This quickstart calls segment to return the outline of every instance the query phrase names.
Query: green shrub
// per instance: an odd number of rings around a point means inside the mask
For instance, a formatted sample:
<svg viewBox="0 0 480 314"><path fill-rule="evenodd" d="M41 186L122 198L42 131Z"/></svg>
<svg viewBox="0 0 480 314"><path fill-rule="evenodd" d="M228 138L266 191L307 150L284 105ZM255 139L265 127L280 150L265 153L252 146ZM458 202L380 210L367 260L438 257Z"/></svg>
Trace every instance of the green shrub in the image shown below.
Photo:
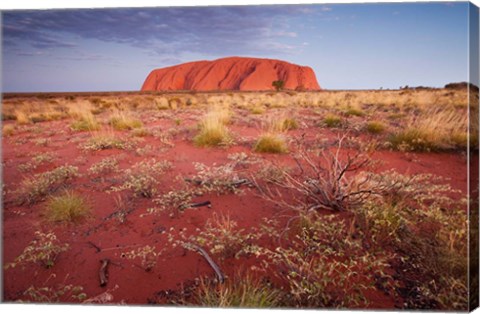
<svg viewBox="0 0 480 314"><path fill-rule="evenodd" d="M277 80L272 82L272 86L278 91L282 90L284 88L285 84L286 83L282 80Z"/></svg>

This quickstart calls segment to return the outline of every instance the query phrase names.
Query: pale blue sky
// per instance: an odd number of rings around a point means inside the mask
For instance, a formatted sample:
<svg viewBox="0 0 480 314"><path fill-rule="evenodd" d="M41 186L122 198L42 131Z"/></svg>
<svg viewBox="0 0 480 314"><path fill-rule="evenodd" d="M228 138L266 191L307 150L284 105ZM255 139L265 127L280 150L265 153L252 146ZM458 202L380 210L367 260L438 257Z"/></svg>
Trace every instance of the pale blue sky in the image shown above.
<svg viewBox="0 0 480 314"><path fill-rule="evenodd" d="M271 6L239 6L180 8L100 9L29 11L2 11L2 80L4 92L97 91L139 90L145 78L152 69L195 60L210 60L230 56L244 56L279 59L312 67L321 86L327 89L358 89L397 88L403 85L440 87L450 82L467 81L468 51L468 16L469 4L465 2L442 3L352 4L281 5Z"/></svg>

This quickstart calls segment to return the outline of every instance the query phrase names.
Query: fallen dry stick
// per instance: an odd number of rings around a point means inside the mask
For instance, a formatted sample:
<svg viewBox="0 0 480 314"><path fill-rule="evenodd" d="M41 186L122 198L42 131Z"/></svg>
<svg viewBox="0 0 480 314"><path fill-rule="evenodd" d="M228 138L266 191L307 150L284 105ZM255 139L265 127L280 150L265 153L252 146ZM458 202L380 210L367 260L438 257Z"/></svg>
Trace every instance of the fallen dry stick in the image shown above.
<svg viewBox="0 0 480 314"><path fill-rule="evenodd" d="M110 260L108 259L103 259L100 261L102 264L99 271L100 286L103 287L108 283L108 266L110 262Z"/></svg>
<svg viewBox="0 0 480 314"><path fill-rule="evenodd" d="M211 202L209 201L203 201L205 202L193 203L188 205L189 208L195 208L205 206L211 205Z"/></svg>
<svg viewBox="0 0 480 314"><path fill-rule="evenodd" d="M222 272L219 267L208 254L204 249L194 244L188 243L183 246L188 249L189 248L193 249L203 256L208 263L215 272L217 276L219 283L224 283L225 278Z"/></svg>
<svg viewBox="0 0 480 314"><path fill-rule="evenodd" d="M250 182L246 179L239 179L241 180L236 180L231 182L230 185L231 186L235 187L236 188L240 186L245 184L249 184Z"/></svg>
<svg viewBox="0 0 480 314"><path fill-rule="evenodd" d="M87 244L88 244L92 247L95 248L96 252L97 250L97 253L101 251L102 249L98 246L93 243L94 242L88 241Z"/></svg>

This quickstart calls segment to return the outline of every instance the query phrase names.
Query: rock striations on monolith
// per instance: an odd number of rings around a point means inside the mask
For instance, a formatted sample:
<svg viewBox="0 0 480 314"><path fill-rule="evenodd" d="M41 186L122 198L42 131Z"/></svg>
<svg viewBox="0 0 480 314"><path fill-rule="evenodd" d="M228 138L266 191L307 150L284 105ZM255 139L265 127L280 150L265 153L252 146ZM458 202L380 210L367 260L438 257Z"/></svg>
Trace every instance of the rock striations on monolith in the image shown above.
<svg viewBox="0 0 480 314"><path fill-rule="evenodd" d="M272 84L275 81L283 81L283 88L291 90L321 90L314 72L310 67L298 65L279 60L241 57L230 57L209 61L201 61L191 62L153 70L146 79L142 87L141 91L164 91L183 90L206 91L238 90L245 91L263 91L276 89Z"/></svg>

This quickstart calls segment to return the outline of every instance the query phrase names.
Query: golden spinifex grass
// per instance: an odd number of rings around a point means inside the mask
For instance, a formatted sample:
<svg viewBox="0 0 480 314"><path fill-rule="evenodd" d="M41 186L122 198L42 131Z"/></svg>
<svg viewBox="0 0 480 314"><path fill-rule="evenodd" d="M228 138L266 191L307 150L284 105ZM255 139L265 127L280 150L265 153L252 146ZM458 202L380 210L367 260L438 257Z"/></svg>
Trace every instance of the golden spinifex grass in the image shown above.
<svg viewBox="0 0 480 314"><path fill-rule="evenodd" d="M262 122L263 133L261 133L255 144L253 148L255 152L266 153L284 153L288 152L288 146L286 142L284 132L294 128L298 127L294 118L289 118L284 115L278 117L271 115L265 118Z"/></svg>
<svg viewBox="0 0 480 314"><path fill-rule="evenodd" d="M90 216L92 210L90 205L86 199L82 196L72 191L66 190L59 195L53 196L48 199L45 209L46 218L50 221L55 222L77 223L82 221Z"/></svg>
<svg viewBox="0 0 480 314"><path fill-rule="evenodd" d="M27 113L21 110L18 109L14 111L14 114L16 118L17 123L21 125L27 124L31 122L31 121L28 116Z"/></svg>
<svg viewBox="0 0 480 314"><path fill-rule="evenodd" d="M288 147L286 143L284 138L280 134L276 133L268 133L268 132L260 135L258 139L253 148L255 152L266 153L284 153L288 152Z"/></svg>
<svg viewBox="0 0 480 314"><path fill-rule="evenodd" d="M2 135L5 136L10 136L14 134L15 132L15 126L13 125L4 125L2 128Z"/></svg>
<svg viewBox="0 0 480 314"><path fill-rule="evenodd" d="M224 284L219 285L212 281L204 278L200 280L198 287L194 290L191 302L192 305L199 305L213 307L230 307L253 308L272 308L280 305L283 295L280 290L273 288L271 284L265 283L258 279L255 279L252 274L248 273L245 274L237 273ZM187 301L182 303L191 304Z"/></svg>
<svg viewBox="0 0 480 314"><path fill-rule="evenodd" d="M366 131L372 134L379 134L384 132L386 128L385 124L383 122L379 121L369 121L366 125L365 127Z"/></svg>
<svg viewBox="0 0 480 314"><path fill-rule="evenodd" d="M342 122L342 121L341 117L334 114L327 114L323 120L323 122L327 127L332 128L341 126Z"/></svg>
<svg viewBox="0 0 480 314"><path fill-rule="evenodd" d="M74 119L70 126L72 130L79 131L95 131L100 129L101 127L95 116L92 112L92 105L88 102L80 102L73 105L69 106L68 111L69 116Z"/></svg>
<svg viewBox="0 0 480 314"><path fill-rule="evenodd" d="M133 113L131 112L120 111L116 110L118 111L114 111L110 117L109 122L112 127L117 130L128 130L142 128L143 124L140 120L133 117L132 118Z"/></svg>
<svg viewBox="0 0 480 314"><path fill-rule="evenodd" d="M205 147L211 147L223 145L228 144L232 139L232 138L226 125L229 122L231 113L228 107L224 107L216 106L208 112L200 122L199 125L199 133L195 136L194 143L198 146Z"/></svg>
<svg viewBox="0 0 480 314"><path fill-rule="evenodd" d="M466 148L468 141L468 117L463 110L440 108L430 108L416 116L412 116L408 119L406 127L393 134L390 138L390 142L394 148L405 150L432 151L450 149L459 147ZM476 140L472 136L471 140Z"/></svg>

